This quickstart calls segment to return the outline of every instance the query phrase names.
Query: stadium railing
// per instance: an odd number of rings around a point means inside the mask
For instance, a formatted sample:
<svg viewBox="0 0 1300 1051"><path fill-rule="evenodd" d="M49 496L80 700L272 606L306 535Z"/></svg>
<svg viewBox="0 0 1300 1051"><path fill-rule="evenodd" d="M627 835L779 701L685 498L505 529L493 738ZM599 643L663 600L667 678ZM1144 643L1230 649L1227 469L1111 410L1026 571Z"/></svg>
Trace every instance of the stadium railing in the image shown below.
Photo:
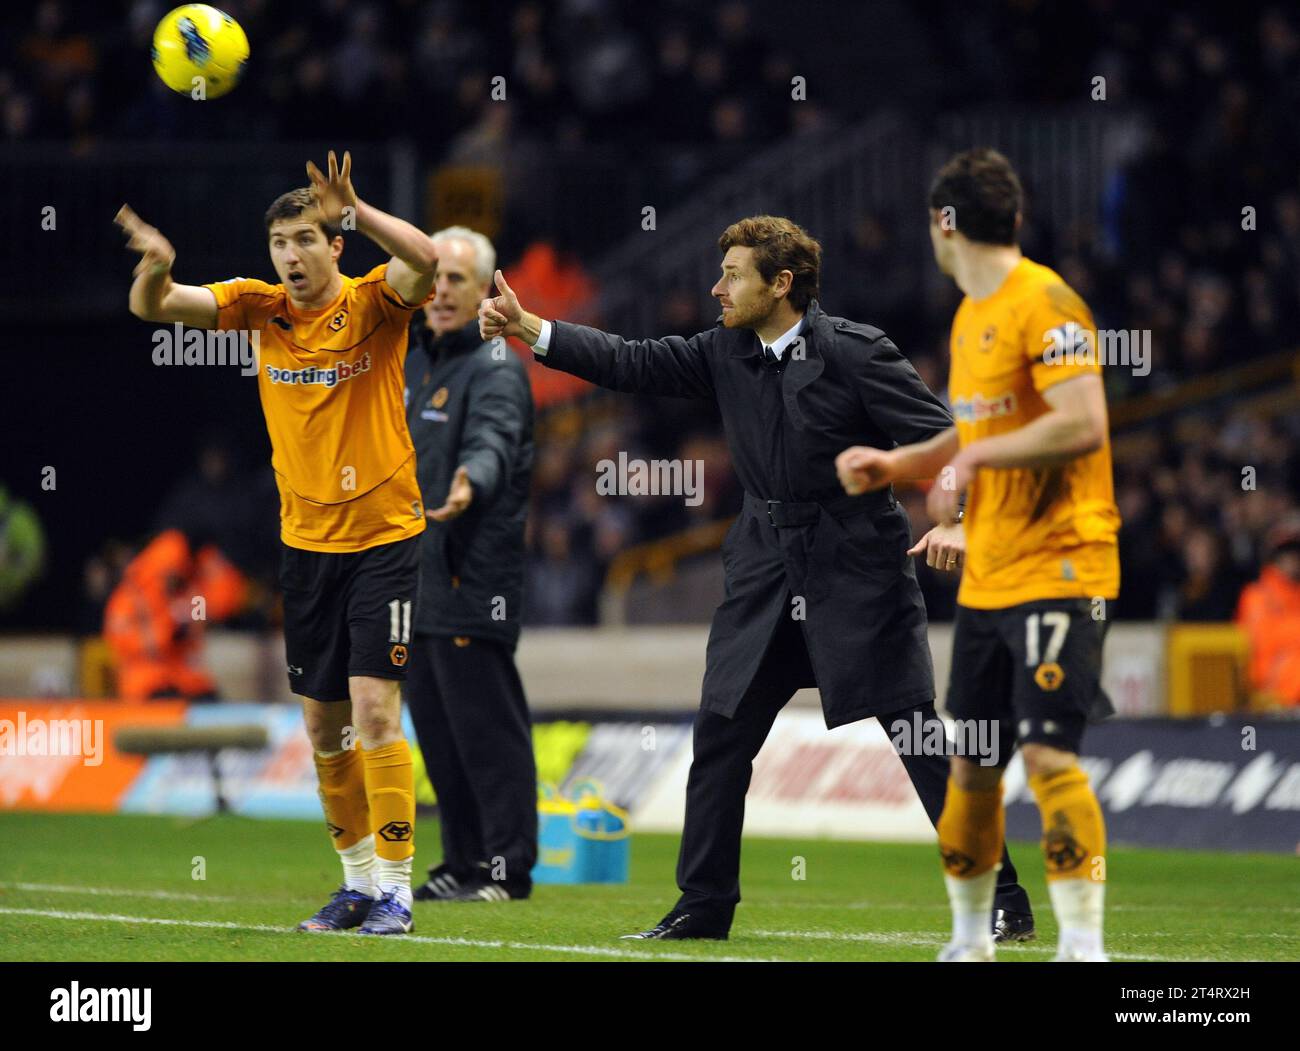
<svg viewBox="0 0 1300 1051"><path fill-rule="evenodd" d="M717 236L728 224L745 215L767 213L788 215L822 239L824 247L823 290L827 303L858 277L835 264L841 239L858 219L870 215L881 217L892 230L901 263L915 264L925 297L933 303L945 281L930 263L923 197L931 176L951 151L977 144L993 145L1011 154L1023 171L1044 219L1058 230L1082 221L1100 226L1107 175L1130 156L1142 138L1143 121L1139 114L1053 109L1034 114L996 110L952 114L931 126L885 111L849 128L831 126L772 145L679 207L658 213L655 232L633 232L593 267L600 291L600 312L605 324L628 335L654 335L663 294L676 290L699 291L703 302L717 275Z"/></svg>

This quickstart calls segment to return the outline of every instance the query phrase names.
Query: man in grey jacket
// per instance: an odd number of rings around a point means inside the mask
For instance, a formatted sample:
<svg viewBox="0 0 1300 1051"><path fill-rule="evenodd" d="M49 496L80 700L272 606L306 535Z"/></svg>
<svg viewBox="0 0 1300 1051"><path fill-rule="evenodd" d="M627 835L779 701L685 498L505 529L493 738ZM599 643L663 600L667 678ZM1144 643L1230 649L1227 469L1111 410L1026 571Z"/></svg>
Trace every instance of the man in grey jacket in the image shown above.
<svg viewBox="0 0 1300 1051"><path fill-rule="evenodd" d="M416 900L497 901L528 897L537 849L536 775L527 703L513 657L520 626L524 559L524 532L533 455L533 408L526 369L503 340L482 341L476 313L495 268L495 251L485 236L461 226L432 234L440 262L433 298L414 322L406 365L408 422L417 457L417 476L429 519L421 554L421 585L406 695L424 761L439 802L443 856L415 895Z"/></svg>

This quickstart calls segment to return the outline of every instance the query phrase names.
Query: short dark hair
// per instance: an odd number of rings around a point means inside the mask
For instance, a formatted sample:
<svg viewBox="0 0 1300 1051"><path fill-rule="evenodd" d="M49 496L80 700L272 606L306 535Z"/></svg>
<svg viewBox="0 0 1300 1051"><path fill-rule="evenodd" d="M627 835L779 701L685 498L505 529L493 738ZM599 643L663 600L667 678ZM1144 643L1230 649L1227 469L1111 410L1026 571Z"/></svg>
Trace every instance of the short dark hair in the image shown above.
<svg viewBox="0 0 1300 1051"><path fill-rule="evenodd" d="M821 253L821 244L798 225L784 217L763 215L743 219L729 226L720 237L718 247L725 253L731 246L753 247L756 268L765 282L771 283L781 270L790 270L794 278L786 299L795 310L804 310L818 294Z"/></svg>
<svg viewBox="0 0 1300 1051"><path fill-rule="evenodd" d="M976 148L957 154L940 169L932 184L929 197L930 208L941 211L949 207L954 209L955 228L970 241L998 245L1016 244L1016 219L1023 206L1023 189L1010 160L992 148Z"/></svg>
<svg viewBox="0 0 1300 1051"><path fill-rule="evenodd" d="M289 191L276 199L268 209L265 215L265 225L268 235L275 221L299 218L306 212L316 212L316 200L310 188L304 187ZM317 213L315 220L324 234L327 242L342 234L340 225L325 222Z"/></svg>

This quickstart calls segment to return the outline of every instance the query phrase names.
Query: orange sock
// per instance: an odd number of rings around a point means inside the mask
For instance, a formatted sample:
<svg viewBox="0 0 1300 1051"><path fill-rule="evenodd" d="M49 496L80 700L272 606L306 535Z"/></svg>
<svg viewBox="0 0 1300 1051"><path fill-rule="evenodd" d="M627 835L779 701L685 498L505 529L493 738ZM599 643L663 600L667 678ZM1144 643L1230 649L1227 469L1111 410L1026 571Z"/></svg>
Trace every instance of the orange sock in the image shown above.
<svg viewBox="0 0 1300 1051"><path fill-rule="evenodd" d="M414 853L413 835L415 810L413 767L410 746L404 738L395 742L372 749L363 749L365 790L368 798L371 824L376 837L376 854L381 861L399 862L411 858Z"/></svg>
<svg viewBox="0 0 1300 1051"><path fill-rule="evenodd" d="M945 805L936 827L944 870L947 875L960 879L971 879L994 869L1000 862L1003 844L1005 824L1001 784L988 791L976 791L962 788L950 777L948 782Z"/></svg>
<svg viewBox="0 0 1300 1051"><path fill-rule="evenodd" d="M313 754L319 785L319 794L335 850L347 850L372 832L362 758L356 750L347 750L330 755Z"/></svg>
<svg viewBox="0 0 1300 1051"><path fill-rule="evenodd" d="M1087 878L1097 881L1104 881L1105 832L1102 812L1085 772L1077 766L1050 774L1030 776L1028 782L1040 809L1043 826L1042 846L1046 860L1046 875L1048 881Z"/></svg>

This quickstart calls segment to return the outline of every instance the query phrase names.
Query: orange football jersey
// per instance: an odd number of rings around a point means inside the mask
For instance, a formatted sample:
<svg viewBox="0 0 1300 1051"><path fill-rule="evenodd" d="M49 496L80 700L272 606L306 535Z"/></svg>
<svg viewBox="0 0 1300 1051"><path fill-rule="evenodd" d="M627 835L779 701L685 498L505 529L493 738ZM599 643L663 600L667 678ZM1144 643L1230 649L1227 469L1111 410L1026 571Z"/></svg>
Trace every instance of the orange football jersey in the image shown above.
<svg viewBox="0 0 1300 1051"><path fill-rule="evenodd" d="M1109 438L1098 451L1050 468L980 469L966 496L967 555L957 602L974 609L996 609L1042 599L1076 597L1113 599L1119 594L1118 514L1114 498ZM1057 383L1099 371L1095 323L1084 301L1051 269L1022 258L996 293L980 301L965 296L952 323L949 395L961 445L1020 428L1050 410L1041 393Z"/></svg>
<svg viewBox="0 0 1300 1051"><path fill-rule="evenodd" d="M283 285L241 278L205 285L217 296L218 328L258 332L258 383L281 501L281 538L287 546L321 552L353 552L419 535L426 523L415 471L415 456L404 413L404 368L411 310L385 282L386 263L359 278L343 276L339 296L320 310L304 311L292 306Z"/></svg>

